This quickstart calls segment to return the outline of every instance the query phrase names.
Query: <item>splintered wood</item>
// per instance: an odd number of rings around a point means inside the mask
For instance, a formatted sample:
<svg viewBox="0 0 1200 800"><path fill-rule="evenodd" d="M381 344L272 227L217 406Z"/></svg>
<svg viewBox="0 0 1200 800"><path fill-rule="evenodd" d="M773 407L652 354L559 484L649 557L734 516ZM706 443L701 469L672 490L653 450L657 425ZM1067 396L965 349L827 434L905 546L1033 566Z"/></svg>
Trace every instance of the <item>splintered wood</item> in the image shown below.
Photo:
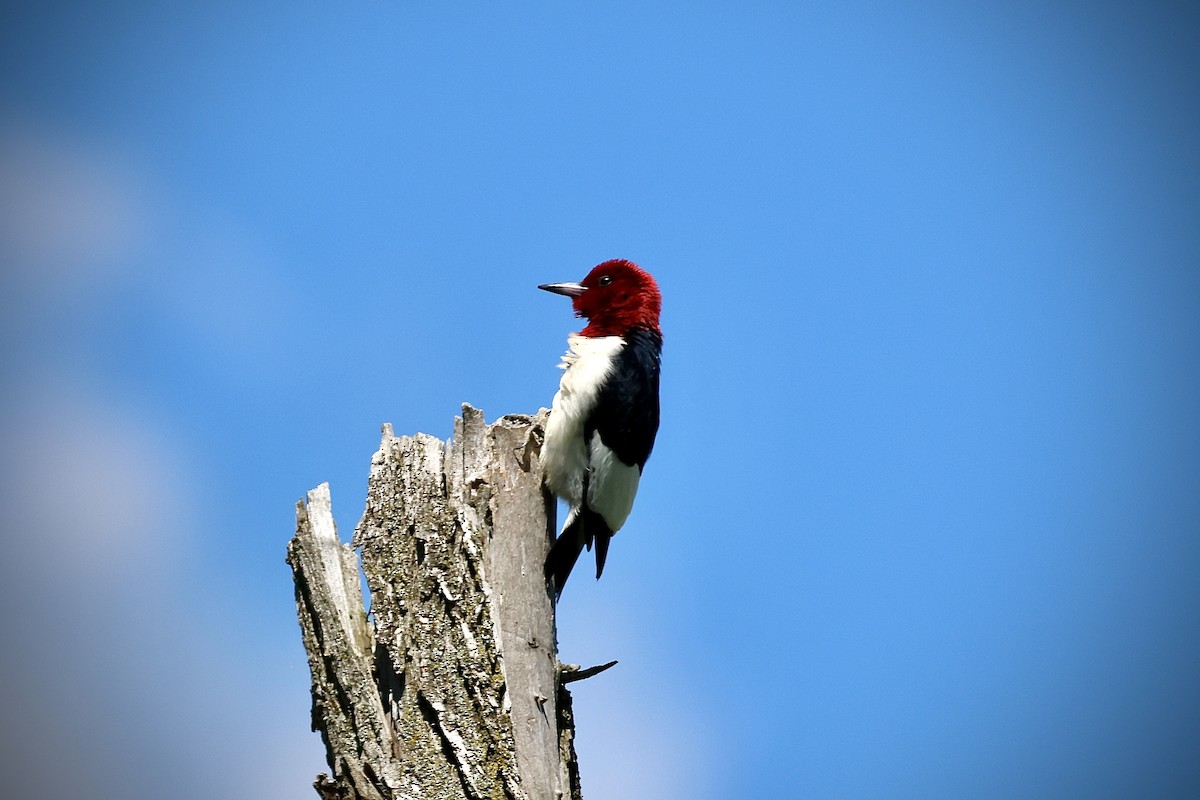
<svg viewBox="0 0 1200 800"><path fill-rule="evenodd" d="M386 425L380 448L372 460L366 509L353 537L370 593L372 627L364 613L356 552L339 541L333 522L327 484L314 489L297 509L297 533L287 552L294 573L298 611L313 678L313 726L322 733L332 774L319 776L316 786L323 798L383 800L580 800L569 695L560 685L552 603L542 569L553 535L553 504L544 493L538 455L546 415L505 417L488 426L481 412L465 404L450 443L423 434L397 438Z"/></svg>

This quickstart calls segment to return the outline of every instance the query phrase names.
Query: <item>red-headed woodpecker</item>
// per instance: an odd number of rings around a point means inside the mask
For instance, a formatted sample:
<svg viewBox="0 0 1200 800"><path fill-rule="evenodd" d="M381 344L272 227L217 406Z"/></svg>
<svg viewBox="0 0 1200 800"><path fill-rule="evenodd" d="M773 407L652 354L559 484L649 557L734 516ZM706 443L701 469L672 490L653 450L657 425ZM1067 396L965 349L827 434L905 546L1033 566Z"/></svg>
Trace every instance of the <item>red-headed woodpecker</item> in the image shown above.
<svg viewBox="0 0 1200 800"><path fill-rule="evenodd" d="M644 466L651 452L659 424L659 384L662 336L659 325L661 296L655 280L633 262L612 259L595 266L580 283L545 284L538 288L571 297L576 316L589 320L583 330L568 337L569 348L562 361L563 374L547 424L541 456L547 487L570 505L566 521L546 560L545 571L558 597L584 546L596 548L596 578L602 573L611 537L621 528L630 513Z"/></svg>

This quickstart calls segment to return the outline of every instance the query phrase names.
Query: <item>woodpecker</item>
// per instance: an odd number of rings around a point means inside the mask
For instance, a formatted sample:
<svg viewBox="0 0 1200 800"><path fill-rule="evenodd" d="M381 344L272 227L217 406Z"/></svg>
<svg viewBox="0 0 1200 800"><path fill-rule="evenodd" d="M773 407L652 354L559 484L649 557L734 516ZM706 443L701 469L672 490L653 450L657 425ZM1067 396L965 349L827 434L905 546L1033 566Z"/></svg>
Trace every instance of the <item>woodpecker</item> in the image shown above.
<svg viewBox="0 0 1200 800"><path fill-rule="evenodd" d="M568 337L568 350L559 366L565 370L547 424L541 457L547 488L570 505L567 519L546 560L545 571L558 597L583 548L595 544L597 580L602 574L611 537L622 527L632 508L642 472L651 452L659 425L659 386L662 338L660 327L661 294L654 279L636 264L620 259L606 261L594 267L580 283L541 284L538 288L572 298L575 316L589 320L583 330Z"/></svg>

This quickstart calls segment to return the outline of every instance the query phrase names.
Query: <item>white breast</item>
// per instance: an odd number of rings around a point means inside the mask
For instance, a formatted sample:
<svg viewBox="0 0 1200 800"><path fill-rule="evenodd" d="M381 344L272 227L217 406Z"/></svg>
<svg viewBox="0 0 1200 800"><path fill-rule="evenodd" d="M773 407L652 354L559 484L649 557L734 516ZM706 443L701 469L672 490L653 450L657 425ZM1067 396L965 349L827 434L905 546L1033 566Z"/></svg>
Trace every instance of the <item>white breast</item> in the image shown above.
<svg viewBox="0 0 1200 800"><path fill-rule="evenodd" d="M553 493L575 506L582 502L583 478L589 466L583 427L596 402L599 389L614 367L616 355L625 343L619 336L599 337L584 337L576 334L568 338L569 349L560 366L565 369L552 405L552 412L548 420L541 458L548 486Z"/></svg>

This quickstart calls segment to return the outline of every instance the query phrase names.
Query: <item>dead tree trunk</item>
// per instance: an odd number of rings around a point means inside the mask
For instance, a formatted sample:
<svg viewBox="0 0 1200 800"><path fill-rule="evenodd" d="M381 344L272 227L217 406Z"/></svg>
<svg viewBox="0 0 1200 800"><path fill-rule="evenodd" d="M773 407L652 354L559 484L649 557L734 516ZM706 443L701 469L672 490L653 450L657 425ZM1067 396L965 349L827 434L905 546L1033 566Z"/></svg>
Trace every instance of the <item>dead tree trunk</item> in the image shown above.
<svg viewBox="0 0 1200 800"><path fill-rule="evenodd" d="M553 536L554 504L543 492L539 453L545 416L506 416L488 427L481 412L465 404L450 443L423 434L396 438L388 425L371 464L366 509L353 537L371 595L371 626L364 611L355 549L339 542L332 518L327 483L315 488L297 508L297 534L288 547L303 638L312 672L313 725L325 741L331 774L319 776L315 785L322 797L344 800L580 800L569 693L561 685L552 606L542 569Z"/></svg>

